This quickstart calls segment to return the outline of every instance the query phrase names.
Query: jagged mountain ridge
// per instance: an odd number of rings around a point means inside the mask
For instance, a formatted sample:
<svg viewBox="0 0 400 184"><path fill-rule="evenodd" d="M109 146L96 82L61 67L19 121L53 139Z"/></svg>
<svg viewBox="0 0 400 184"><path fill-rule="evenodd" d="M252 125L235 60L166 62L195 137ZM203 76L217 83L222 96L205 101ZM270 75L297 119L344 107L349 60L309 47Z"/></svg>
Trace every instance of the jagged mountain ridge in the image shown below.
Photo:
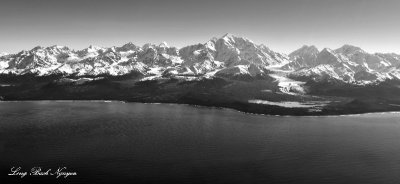
<svg viewBox="0 0 400 184"><path fill-rule="evenodd" d="M293 77L309 77L316 81L331 78L351 83L364 82L383 81L387 79L400 79L398 67L400 64L400 55L394 54L383 54L379 53L371 54L364 51L361 48L349 45L345 45L335 50L327 48L317 52L315 49L310 50L309 47L304 47L290 54L294 61L284 66L283 68L295 70L290 75Z"/></svg>
<svg viewBox="0 0 400 184"><path fill-rule="evenodd" d="M76 51L72 50L67 47L56 46L46 47L36 47L28 51L22 51L16 54L1 56L0 61L0 73L12 73L16 74L33 73L40 75L48 75L58 73L84 75L97 75L101 74L120 75L126 74L132 71L136 71L146 75L153 75L163 73L193 75L203 75L209 72L235 67L239 65L248 67L257 68L255 72L262 73L262 68L269 65L288 62L287 56L275 52L262 45L257 45L247 39L235 36L230 34L227 34L218 39L213 39L203 44L192 45L179 49L175 47L169 47L165 42L159 45L149 44L140 47L130 43L124 45L120 47L114 47L106 48L91 46L85 49Z"/></svg>
<svg viewBox="0 0 400 184"><path fill-rule="evenodd" d="M112 75L123 75L135 71L147 76L219 76L226 77L246 75L251 77L266 75L271 72L271 66L279 66L281 70L290 71L284 74L292 78L306 78L317 81L331 78L350 83L360 83L382 81L388 79L400 79L400 55L394 54L370 54L357 47L349 45L333 50L326 48L320 51L314 46L304 46L288 55L272 51L264 45L259 45L248 39L230 34L226 34L220 38L214 38L203 44L192 45L181 48L171 47L164 43L158 45L152 44L146 44L142 46L138 46L132 43L128 43L122 46L105 48L101 47L91 46L85 49L76 51L63 46L36 47L28 51L22 51L16 54L0 54L0 73L6 74L10 73L17 74L34 73L40 75L62 74L69 75L73 74L78 76L107 74Z"/></svg>

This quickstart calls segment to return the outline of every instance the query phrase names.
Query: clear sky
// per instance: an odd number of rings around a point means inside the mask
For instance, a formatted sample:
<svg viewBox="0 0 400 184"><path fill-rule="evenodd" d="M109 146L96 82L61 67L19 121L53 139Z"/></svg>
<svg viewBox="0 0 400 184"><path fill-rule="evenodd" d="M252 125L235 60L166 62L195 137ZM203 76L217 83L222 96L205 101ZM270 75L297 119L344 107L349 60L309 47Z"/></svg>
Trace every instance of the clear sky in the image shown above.
<svg viewBox="0 0 400 184"><path fill-rule="evenodd" d="M369 52L393 52L400 53L400 0L394 0L139 0L21 0L0 0L0 52L14 53L24 49L30 49L38 45L44 46L59 45L67 46L73 49L81 49L91 44L101 46L118 46L128 42L132 42L139 45L146 43L158 43L165 41L170 45L180 47L187 45L206 42L213 37L220 37L226 33L230 33L248 38L259 44L263 43L275 51L288 53L304 45L314 45L321 49L325 47L336 48L344 44L349 44L358 46Z"/></svg>

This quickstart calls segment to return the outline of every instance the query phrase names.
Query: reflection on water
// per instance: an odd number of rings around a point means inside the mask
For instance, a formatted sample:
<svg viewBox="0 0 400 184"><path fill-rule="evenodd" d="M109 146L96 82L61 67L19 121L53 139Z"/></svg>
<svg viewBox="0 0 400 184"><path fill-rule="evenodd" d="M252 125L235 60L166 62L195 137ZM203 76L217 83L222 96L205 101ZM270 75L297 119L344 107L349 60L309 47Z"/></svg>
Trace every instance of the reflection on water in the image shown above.
<svg viewBox="0 0 400 184"><path fill-rule="evenodd" d="M400 114L372 114L356 116L324 117L279 117L244 114L230 110L192 107L184 105L84 102L8 102L0 103L0 163L2 176L6 175L12 166L21 166L27 168L38 166L51 168L65 166L77 172L79 176L72 176L66 179L70 183L80 183L84 182L97 183L124 182L149 183L304 183L395 183L400 180ZM28 177L23 179L11 178L17 182L54 181L49 177Z"/></svg>

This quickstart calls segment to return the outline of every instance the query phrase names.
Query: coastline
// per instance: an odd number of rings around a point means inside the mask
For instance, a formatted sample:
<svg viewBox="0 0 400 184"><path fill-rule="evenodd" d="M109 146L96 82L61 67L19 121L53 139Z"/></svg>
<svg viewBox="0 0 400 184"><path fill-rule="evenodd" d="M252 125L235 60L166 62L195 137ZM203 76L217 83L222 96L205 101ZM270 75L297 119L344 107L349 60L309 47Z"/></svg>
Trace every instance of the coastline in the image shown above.
<svg viewBox="0 0 400 184"><path fill-rule="evenodd" d="M320 118L327 117L346 117L370 115L385 114L400 114L400 111L383 111L371 112L359 113L337 114L333 114L311 115L288 115L270 114L250 112L242 111L234 108L228 107L213 106L209 105L204 105L184 103L174 103L152 102L138 102L134 101L112 100L2 100L0 103L7 103L30 102L46 102L67 103L82 102L105 103L134 103L138 104L161 105L171 105L188 106L196 108L203 108L216 109L232 111L249 115L257 115L273 117L306 117L304 118L311 117L322 117Z"/></svg>

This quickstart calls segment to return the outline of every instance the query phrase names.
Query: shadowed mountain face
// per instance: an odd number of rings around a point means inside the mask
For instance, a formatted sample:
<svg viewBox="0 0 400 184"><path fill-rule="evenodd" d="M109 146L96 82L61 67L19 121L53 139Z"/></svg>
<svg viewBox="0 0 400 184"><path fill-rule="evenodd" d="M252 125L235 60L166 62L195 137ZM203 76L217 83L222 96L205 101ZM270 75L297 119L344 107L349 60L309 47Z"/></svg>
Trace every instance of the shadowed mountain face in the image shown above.
<svg viewBox="0 0 400 184"><path fill-rule="evenodd" d="M400 107L400 89L400 54L370 54L355 46L346 45L335 50L327 48L320 51L314 46L304 46L288 55L275 52L264 45L259 45L248 39L229 34L218 38L213 38L205 43L188 46L179 49L164 43L158 45L148 44L137 46L132 43L128 43L120 47L105 48L93 46L77 51L62 46L36 47L28 51L22 51L16 54L8 54L4 53L0 55L0 97L4 100L72 99L103 99L148 102L184 103L228 107L250 112L273 114L307 115L312 114L339 114L396 110Z"/></svg>

